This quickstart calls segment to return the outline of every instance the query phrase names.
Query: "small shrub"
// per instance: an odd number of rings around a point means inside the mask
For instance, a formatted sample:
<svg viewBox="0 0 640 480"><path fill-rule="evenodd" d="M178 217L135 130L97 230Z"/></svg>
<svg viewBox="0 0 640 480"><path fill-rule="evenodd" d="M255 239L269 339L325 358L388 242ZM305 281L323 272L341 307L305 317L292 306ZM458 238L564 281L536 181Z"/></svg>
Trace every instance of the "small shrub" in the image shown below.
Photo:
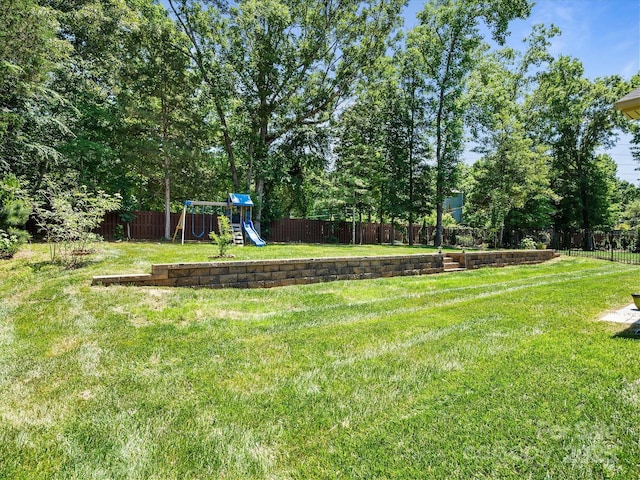
<svg viewBox="0 0 640 480"><path fill-rule="evenodd" d="M333 235L329 235L326 239L326 242L329 244L338 244L339 242L339 238Z"/></svg>
<svg viewBox="0 0 640 480"><path fill-rule="evenodd" d="M530 237L526 237L521 240L519 247L520 249L531 250L536 249L537 247L536 241Z"/></svg>
<svg viewBox="0 0 640 480"><path fill-rule="evenodd" d="M93 193L88 192L85 186L65 188L48 179L46 190L42 192L45 201L36 205L36 220L50 247L50 258L52 262L59 260L66 268L74 268L80 266L80 258L90 254L89 243L101 241L101 237L91 231L99 226L107 212L118 210L120 203L119 196L112 196L100 191Z"/></svg>
<svg viewBox="0 0 640 480"><path fill-rule="evenodd" d="M122 224L117 224L115 227L113 235L114 240L118 241L122 241L124 238L124 228Z"/></svg>
<svg viewBox="0 0 640 480"><path fill-rule="evenodd" d="M551 234L546 231L542 231L538 233L537 237L538 243L546 244L545 245L545 246L550 244L551 242Z"/></svg>
<svg viewBox="0 0 640 480"><path fill-rule="evenodd" d="M8 259L13 257L18 250L22 242L20 240L16 235L12 235L0 229L0 259Z"/></svg>
<svg viewBox="0 0 640 480"><path fill-rule="evenodd" d="M18 178L12 175L8 175L0 180L0 230L1 234L0 245L0 258L10 258L16 253L20 246L29 239L29 234L24 230L24 226L32 210L32 201L22 187L22 184Z"/></svg>
<svg viewBox="0 0 640 480"><path fill-rule="evenodd" d="M225 216L219 216L218 219L219 235L215 232L210 232L209 237L218 249L218 257L224 257L227 251L233 244L233 231L229 219Z"/></svg>
<svg viewBox="0 0 640 480"><path fill-rule="evenodd" d="M463 247L470 247L474 246L474 239L472 235L466 235L458 234L456 240L457 240L457 244Z"/></svg>

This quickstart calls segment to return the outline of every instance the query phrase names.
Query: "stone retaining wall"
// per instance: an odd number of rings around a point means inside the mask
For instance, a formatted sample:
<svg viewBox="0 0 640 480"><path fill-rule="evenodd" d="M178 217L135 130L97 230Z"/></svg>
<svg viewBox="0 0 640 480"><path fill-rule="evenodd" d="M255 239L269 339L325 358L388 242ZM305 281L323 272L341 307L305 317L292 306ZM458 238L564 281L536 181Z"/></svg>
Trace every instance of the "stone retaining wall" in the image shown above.
<svg viewBox="0 0 640 480"><path fill-rule="evenodd" d="M515 250L511 251L469 251L465 253L448 253L447 255L460 263L460 268L475 269L482 267L501 267L511 265L531 264L540 263L550 260L556 256L555 250Z"/></svg>
<svg viewBox="0 0 640 480"><path fill-rule="evenodd" d="M342 280L370 279L374 278L438 273L443 271L443 256L439 254L412 255L303 259L241 261L152 265L152 274L95 276L92 285L109 285L113 284L147 286L166 286L224 288L264 288Z"/></svg>
<svg viewBox="0 0 640 480"><path fill-rule="evenodd" d="M371 279L375 278L440 273L444 271L443 254L419 254L411 255L273 260L237 261L198 263L164 264L152 265L152 274L138 274L97 276L93 278L93 285L110 285L115 284L141 286L203 287L212 288L265 288L342 280ZM463 268L473 269L485 266L501 266L521 264L540 263L555 257L555 250L521 250L517 251L448 253Z"/></svg>

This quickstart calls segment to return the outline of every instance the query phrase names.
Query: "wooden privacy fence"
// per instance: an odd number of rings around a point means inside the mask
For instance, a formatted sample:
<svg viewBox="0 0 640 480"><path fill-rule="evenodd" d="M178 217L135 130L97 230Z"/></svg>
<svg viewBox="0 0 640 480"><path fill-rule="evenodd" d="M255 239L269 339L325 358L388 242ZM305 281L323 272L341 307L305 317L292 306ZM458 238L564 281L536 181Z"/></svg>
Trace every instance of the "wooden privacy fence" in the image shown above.
<svg viewBox="0 0 640 480"><path fill-rule="evenodd" d="M349 222L335 222L318 220L298 219L280 219L270 223L268 229L263 228L265 238L273 242L298 243L331 243L350 244L353 240L353 224ZM391 243L391 225L364 222L356 224L355 242L359 244ZM396 241L403 241L405 229L396 228L394 235ZM415 238L417 243L419 226L414 226Z"/></svg>
<svg viewBox="0 0 640 480"><path fill-rule="evenodd" d="M165 221L165 214L161 212L148 212L134 212L135 218L129 225L130 238L134 240L159 240L164 237ZM218 232L217 217L215 213L197 213L192 215L188 213L185 228L185 240L208 240L208 234L211 230ZM95 232L109 240L117 238L121 234L127 235L127 224L121 221L118 214L113 212L107 214L103 222ZM170 226L171 224L170 234L172 237L179 221L181 213L171 213ZM118 225L122 225L122 230L118 233ZM176 240L182 236L180 231Z"/></svg>
<svg viewBox="0 0 640 480"><path fill-rule="evenodd" d="M94 232L100 235L107 240L111 240L129 237L133 240L160 240L164 237L165 217L164 212L155 212L139 211L134 213L135 217L128 225L120 220L118 212L111 212L106 214L102 223ZM185 232L185 240L208 240L207 235L211 226L217 232L217 216L207 214L203 217L200 213L193 216L188 216ZM42 235L33 219L30 219L26 226L29 233L34 237L39 239ZM181 213L170 213L171 230L169 234L173 235ZM200 234L203 230L204 223L204 234L198 238L192 232Z"/></svg>
<svg viewBox="0 0 640 480"><path fill-rule="evenodd" d="M324 243L335 242L343 244L352 243L353 233L351 222L334 222L318 220L298 219L281 219L272 222L267 226L263 225L263 235L266 240L272 242L297 243ZM129 225L130 238L134 240L161 240L164 236L164 226L165 218L163 212L134 212L135 218ZM208 233L212 227L214 231L218 232L217 219L216 213L211 215L187 214L185 233L185 240L208 240ZM356 243L368 244L383 243L391 243L391 224L364 223L356 223ZM127 234L127 225L121 221L117 213L108 213L103 222L96 232L106 239L111 240L119 237L121 233ZM406 227L396 228L394 233L395 241L406 241ZM180 217L180 213L171 213L171 234L172 236ZM418 244L419 225L414 225L414 238ZM196 236L202 233L203 229L205 233L201 237Z"/></svg>
<svg viewBox="0 0 640 480"><path fill-rule="evenodd" d="M352 222L342 222L302 219L279 219L262 226L262 235L268 242L297 243L331 243L350 244L354 238ZM102 223L95 232L107 240L111 240L129 237L133 240L151 240L158 241L164 239L165 217L164 212L136 211L132 222L128 224L121 221L118 213L114 212L106 214ZM408 226L404 225L393 227L387 223L356 222L355 244L390 244L392 233L395 241L408 243ZM208 241L208 234L211 230L218 232L218 221L216 212L187 214L185 233L185 241ZM485 231L466 227L443 229L443 244L471 246L489 242ZM414 244L433 244L435 227L428 226L425 231L420 225L414 224ZM520 241L528 232L509 232L509 239L505 233L506 244L512 248L518 246ZM32 218L27 224L27 230L35 239L42 236ZM171 213L170 236L174 235L181 213ZM600 237L595 235L595 242L598 246ZM553 247L562 249L556 242ZM552 238L557 236L550 232ZM574 238L571 243L579 241ZM178 239L182 235L178 231Z"/></svg>
<svg viewBox="0 0 640 480"><path fill-rule="evenodd" d="M297 243L331 243L350 244L353 238L353 222L337 222L303 219L280 219L262 226L263 237L270 242ZM94 232L108 240L127 238L127 232L132 240L160 240L164 238L165 216L163 212L134 211L135 218L128 225L120 220L118 212L107 213L102 223ZM187 214L185 233L185 240L191 241L198 240L208 241L208 233L212 230L218 232L217 214ZM356 232L355 239L357 244L391 243L392 228L390 224L383 224L364 222L360 223L356 222ZM396 226L394 230L394 241L407 241L407 226ZM28 232L36 238L41 236L35 223L31 220L27 225ZM171 225L170 234L173 235L181 213L171 213ZM416 244L420 243L420 225L414 225L414 238ZM433 227L429 227L429 239L433 237ZM178 239L182 235L178 232Z"/></svg>

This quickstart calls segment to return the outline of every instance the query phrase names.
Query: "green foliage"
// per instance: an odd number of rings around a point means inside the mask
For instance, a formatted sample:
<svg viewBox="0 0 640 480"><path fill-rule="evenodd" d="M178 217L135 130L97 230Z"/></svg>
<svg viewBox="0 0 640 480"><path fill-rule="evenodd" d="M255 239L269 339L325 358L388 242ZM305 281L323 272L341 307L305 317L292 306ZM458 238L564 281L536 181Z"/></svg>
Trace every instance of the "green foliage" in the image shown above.
<svg viewBox="0 0 640 480"><path fill-rule="evenodd" d="M442 215L442 224L444 228L448 228L456 226L457 222L451 213L447 212ZM435 210L430 213L430 214L425 216L423 219L426 225L434 227L437 225L437 215Z"/></svg>
<svg viewBox="0 0 640 480"><path fill-rule="evenodd" d="M92 243L100 241L101 237L92 231L100 225L106 212L117 211L120 205L120 196L112 196L100 191L91 194L85 186L77 186L65 187L49 179L46 189L41 192L43 200L37 204L35 210L37 222L50 247L50 261L59 260L66 268L73 268L81 265L81 258L93 252L87 248Z"/></svg>
<svg viewBox="0 0 640 480"><path fill-rule="evenodd" d="M457 182L457 166L464 148L464 115L469 106L466 90L467 80L476 64L483 46L483 36L480 30L482 24L489 28L494 40L500 44L504 42L509 22L516 18L524 18L530 14L531 4L525 0L511 2L470 0L462 1L447 0L426 2L423 11L419 13L420 25L408 33L407 45L419 53L423 70L425 90L427 94L426 104L433 113L429 118L429 138L435 151L436 185L435 199L437 216L435 244L442 245L442 219L444 201Z"/></svg>
<svg viewBox="0 0 640 480"><path fill-rule="evenodd" d="M537 241L532 238L528 236L524 238L520 241L519 248L522 249L526 249L530 250L538 248L537 247Z"/></svg>
<svg viewBox="0 0 640 480"><path fill-rule="evenodd" d="M625 210L621 214L621 218L626 222L632 227L640 225L640 199L635 199L630 202L626 205Z"/></svg>
<svg viewBox="0 0 640 480"><path fill-rule="evenodd" d="M219 233L213 232L215 231L210 232L209 237L218 249L218 257L224 257L229 248L233 247L233 231L230 223L228 217L222 215L218 217L218 225Z"/></svg>
<svg viewBox="0 0 640 480"><path fill-rule="evenodd" d="M21 242L18 236L8 233L0 229L0 259L7 259L12 257L19 250L20 246L23 242Z"/></svg>
<svg viewBox="0 0 640 480"><path fill-rule="evenodd" d="M115 227L113 235L114 240L119 241L121 241L125 239L124 226L121 224L117 224Z"/></svg>
<svg viewBox="0 0 640 480"><path fill-rule="evenodd" d="M559 198L554 219L555 227L590 229L612 225L615 221L611 214L610 206L616 193L615 164L609 156L596 153L598 149L611 146L622 123L622 116L612 108L613 103L623 95L626 85L619 77L610 77L592 80L585 78L582 63L576 59L562 56L551 63L549 70L540 74L538 87L530 99L531 118L541 143L549 145L552 157L551 168L551 187Z"/></svg>
<svg viewBox="0 0 640 480"><path fill-rule="evenodd" d="M326 241L328 244L332 244L336 245L339 244L339 240L336 236L332 235L328 235L330 236L327 236Z"/></svg>
<svg viewBox="0 0 640 480"><path fill-rule="evenodd" d="M466 235L462 234L460 235L456 235L456 244L461 246L464 247L471 247L475 245L474 239L472 235Z"/></svg>
<svg viewBox="0 0 640 480"><path fill-rule="evenodd" d="M528 123L528 113L525 102L535 77L529 70L539 71L550 59L547 49L550 38L557 33L555 29L548 30L538 25L526 40L528 47L526 51L521 53L508 48L483 55L470 78L472 129L478 141L477 151L484 156L471 167L466 192L468 218L477 226L490 229L498 233L498 246L502 245L502 238L508 218L514 228L523 228L512 223L530 214L540 201L548 203L559 198L550 190L550 158L544 146L540 146L534 139Z"/></svg>
<svg viewBox="0 0 640 480"><path fill-rule="evenodd" d="M536 239L538 243L541 243L545 245L549 245L551 241L551 234L547 231L541 231L536 235Z"/></svg>
<svg viewBox="0 0 640 480"><path fill-rule="evenodd" d="M567 58L551 59L547 50L555 28L535 27L522 54L510 49L492 51L485 41L489 35L500 45L506 37L511 19L527 17L532 3L525 0L427 0L418 23L400 42L402 0L319 2L311 0L253 0L230 2L206 0L58 1L17 0L5 3L0 28L0 175L17 174L32 197L42 187L46 174L62 177L76 171L78 184L94 192L121 193L125 207L120 211L126 229L135 209L165 210L167 216L180 198L223 199L230 190L253 192L256 223L285 216L344 218L352 214L378 221L414 222L435 207L436 238L447 221L441 204L452 188L460 189L460 167L466 132L470 132L483 156L465 180L465 220L500 237L503 229L556 226L592 228L623 223L632 228L638 223L632 188L615 183L614 161L596 152L612 143L617 128L634 130L634 143L640 143L640 128L625 126L610 105L640 79L584 79L579 62ZM21 239L22 235L0 221L0 229Z"/></svg>
<svg viewBox="0 0 640 480"><path fill-rule="evenodd" d="M0 56L0 176L11 173L27 178L31 186L37 186L39 181L37 175L59 160L60 156L53 146L68 133L68 120L59 114L59 108L63 100L52 87L53 70L69 55L70 47L67 41L57 37L59 29L56 11L48 5L56 2L39 2L35 0L2 1Z"/></svg>
<svg viewBox="0 0 640 480"><path fill-rule="evenodd" d="M403 52L396 52L393 58L383 58L378 64L377 70L369 75L363 83L353 105L343 111L336 126L337 145L335 151L337 157L331 175L335 185L333 194L343 207L347 205L361 214L376 213L378 218L403 219L411 223L431 207L431 172L427 165L428 151L424 137L424 109L417 91L421 80L418 72L407 67L409 61ZM415 240L409 237L409 244Z"/></svg>
<svg viewBox="0 0 640 480"><path fill-rule="evenodd" d="M15 244L17 248L29 238L29 234L24 229L26 223L32 210L32 202L19 180L13 175L8 175L0 180L0 230L4 231L7 235L5 240L5 244L10 241Z"/></svg>
<svg viewBox="0 0 640 480"><path fill-rule="evenodd" d="M191 40L191 45L184 49L210 90L214 110L221 128L220 145L227 155L230 174L235 190L248 190L253 188L258 201L255 213L255 227L260 232L263 205L268 205L275 184L303 173L287 150L300 131L328 122L339 103L350 95L356 82L386 50L388 35L398 24L404 2L400 0L348 0L337 3L324 3L313 0L245 1L232 8L214 2L208 5L196 0L170 0L170 5L178 21Z"/></svg>

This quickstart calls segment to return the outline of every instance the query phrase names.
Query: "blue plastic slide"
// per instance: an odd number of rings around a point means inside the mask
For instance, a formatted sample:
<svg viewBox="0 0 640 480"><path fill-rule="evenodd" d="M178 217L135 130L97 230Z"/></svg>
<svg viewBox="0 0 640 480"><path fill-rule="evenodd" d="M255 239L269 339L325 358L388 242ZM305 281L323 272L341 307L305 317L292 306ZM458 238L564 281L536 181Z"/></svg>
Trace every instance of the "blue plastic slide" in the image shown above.
<svg viewBox="0 0 640 480"><path fill-rule="evenodd" d="M253 224L251 220L243 222L243 227L245 231L250 239L256 246L261 247L266 245L266 243L259 235L254 229Z"/></svg>

